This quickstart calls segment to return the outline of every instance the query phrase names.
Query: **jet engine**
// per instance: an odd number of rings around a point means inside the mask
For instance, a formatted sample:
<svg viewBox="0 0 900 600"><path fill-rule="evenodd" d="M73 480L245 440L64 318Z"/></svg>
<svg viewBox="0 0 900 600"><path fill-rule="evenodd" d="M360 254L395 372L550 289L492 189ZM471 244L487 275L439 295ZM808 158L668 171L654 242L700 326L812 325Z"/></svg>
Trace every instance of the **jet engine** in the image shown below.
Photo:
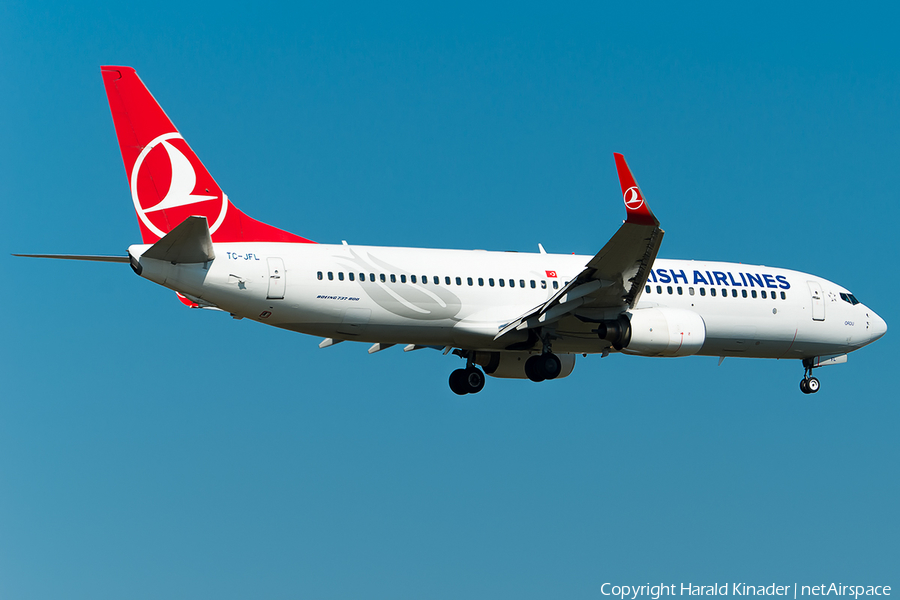
<svg viewBox="0 0 900 600"><path fill-rule="evenodd" d="M498 378L509 378L528 379L525 370L525 363L527 359L537 354L526 352L503 351L498 352L478 351L474 353L474 362L483 367L486 374ZM575 354L559 354L558 357L562 365L562 369L557 379L570 375L574 369L575 363Z"/></svg>
<svg viewBox="0 0 900 600"><path fill-rule="evenodd" d="M670 308L644 308L625 313L615 320L603 321L598 327L597 332L600 338L611 342L615 349L629 354L672 357L693 355L699 352L705 341L706 329L705 324L701 316L693 311Z"/></svg>

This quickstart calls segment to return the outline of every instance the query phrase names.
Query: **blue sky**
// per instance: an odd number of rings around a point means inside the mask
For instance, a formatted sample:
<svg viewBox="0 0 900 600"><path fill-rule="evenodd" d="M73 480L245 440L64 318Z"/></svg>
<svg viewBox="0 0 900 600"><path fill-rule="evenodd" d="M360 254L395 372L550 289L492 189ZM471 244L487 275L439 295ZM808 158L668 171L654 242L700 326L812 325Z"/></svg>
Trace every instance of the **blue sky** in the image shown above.
<svg viewBox="0 0 900 600"><path fill-rule="evenodd" d="M846 4L505 4L275 5L236 3L72 4L10 1L0 5L0 230L4 279L0 403L0 598L598 598L601 583L856 583L898 585L898 404L893 382L897 319L896 241L900 76L896 10L885 2L850 9ZM803 369L795 362L689 359L580 358L572 377L545 384L491 379L479 396L453 397L445 380L461 361L429 351L367 355L361 344L319 350L316 339L182 307L171 292L138 278L125 266L12 259L10 252L120 253L140 236L100 76L100 64L133 65L234 203L254 217L320 242L534 251L596 253L624 218L612 152L623 152L667 233L660 256L735 261L799 269L839 282L885 318L891 329L883 340L818 373L823 391L807 398L797 388Z"/></svg>

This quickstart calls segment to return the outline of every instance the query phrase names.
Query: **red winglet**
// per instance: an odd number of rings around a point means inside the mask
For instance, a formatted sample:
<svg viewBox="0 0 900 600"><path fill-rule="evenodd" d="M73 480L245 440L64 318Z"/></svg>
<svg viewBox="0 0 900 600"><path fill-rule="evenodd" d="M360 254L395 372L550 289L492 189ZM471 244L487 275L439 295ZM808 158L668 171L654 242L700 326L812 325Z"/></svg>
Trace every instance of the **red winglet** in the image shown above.
<svg viewBox="0 0 900 600"><path fill-rule="evenodd" d="M132 68L119 66L102 66L101 70L125 168L144 243L155 243L189 216L195 215L207 217L213 242L278 242L309 243L309 240L250 218L232 204Z"/></svg>
<svg viewBox="0 0 900 600"><path fill-rule="evenodd" d="M622 154L614 153L616 165L627 213L626 222L642 225L648 225L659 226L659 222L647 205L643 195Z"/></svg>
<svg viewBox="0 0 900 600"><path fill-rule="evenodd" d="M199 304L191 300L179 292L175 292L180 302L187 306L191 308L199 308Z"/></svg>

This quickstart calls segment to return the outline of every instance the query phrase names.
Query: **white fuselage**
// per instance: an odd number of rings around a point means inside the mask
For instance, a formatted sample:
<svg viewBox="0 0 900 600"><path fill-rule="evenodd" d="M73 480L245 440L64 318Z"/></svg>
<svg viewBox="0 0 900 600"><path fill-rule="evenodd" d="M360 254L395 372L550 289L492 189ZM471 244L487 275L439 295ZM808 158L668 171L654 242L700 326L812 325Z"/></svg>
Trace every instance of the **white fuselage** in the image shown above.
<svg viewBox="0 0 900 600"><path fill-rule="evenodd" d="M142 276L239 317L324 338L391 344L397 343L476 350L503 350L523 336L494 339L503 326L552 297L564 284L584 269L589 256L315 244L267 243L215 244L215 259L205 264L174 264L142 257ZM847 289L819 277L785 269L718 262L657 259L643 292L632 313L651 308L682 309L701 316L706 338L694 354L770 358L804 358L848 353L875 340L887 330L884 321L864 305L850 303ZM590 323L569 316L555 324L554 353L593 353L609 351L609 343L598 338ZM137 244L128 250L137 259L150 246ZM620 308L594 317L615 318Z"/></svg>

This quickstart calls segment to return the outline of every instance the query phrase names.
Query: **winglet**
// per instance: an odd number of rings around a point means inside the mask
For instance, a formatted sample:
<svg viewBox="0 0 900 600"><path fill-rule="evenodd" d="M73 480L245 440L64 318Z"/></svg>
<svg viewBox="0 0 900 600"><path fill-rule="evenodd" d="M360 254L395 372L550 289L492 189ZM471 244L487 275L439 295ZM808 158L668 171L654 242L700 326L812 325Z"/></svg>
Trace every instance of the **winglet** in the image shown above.
<svg viewBox="0 0 900 600"><path fill-rule="evenodd" d="M643 195L622 154L614 153L615 160L627 214L626 222L641 225L659 226L659 222L647 205Z"/></svg>

